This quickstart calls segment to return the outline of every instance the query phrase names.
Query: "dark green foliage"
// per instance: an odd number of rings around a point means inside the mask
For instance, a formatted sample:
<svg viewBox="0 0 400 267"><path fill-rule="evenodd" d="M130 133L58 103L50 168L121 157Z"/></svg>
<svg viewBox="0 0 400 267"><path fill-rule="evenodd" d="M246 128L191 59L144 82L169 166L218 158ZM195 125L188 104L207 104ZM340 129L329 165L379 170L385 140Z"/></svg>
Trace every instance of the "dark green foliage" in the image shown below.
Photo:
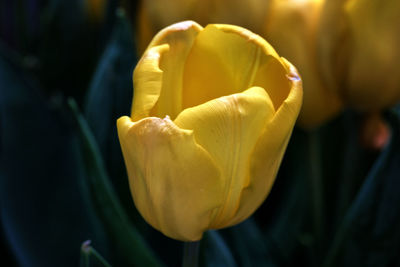
<svg viewBox="0 0 400 267"><path fill-rule="evenodd" d="M200 266L228 266L230 267L237 266L232 253L224 240L217 231L208 231L204 236L201 242L200 253Z"/></svg>
<svg viewBox="0 0 400 267"><path fill-rule="evenodd" d="M0 197L2 228L6 239L20 266L73 266L79 263L79 247L82 240L91 239L96 243L99 250L106 251L108 243L102 227L89 203L81 190L81 183L84 178L78 137L71 122L71 118L61 99L46 99L42 94L39 88L31 78L13 63L0 56L0 136L1 140L0 181Z"/></svg>
<svg viewBox="0 0 400 267"><path fill-rule="evenodd" d="M132 74L136 61L135 50L130 25L121 9L117 18L117 23L110 40L107 44L103 54L100 59L87 93L84 109L84 114L87 121L99 147L100 151L104 158L105 166L115 188L122 201L126 206L131 208L130 213L134 212L132 202L129 191L128 180L126 175L124 162L119 144L116 126L116 120L121 116L129 114L133 95L132 84Z"/></svg>

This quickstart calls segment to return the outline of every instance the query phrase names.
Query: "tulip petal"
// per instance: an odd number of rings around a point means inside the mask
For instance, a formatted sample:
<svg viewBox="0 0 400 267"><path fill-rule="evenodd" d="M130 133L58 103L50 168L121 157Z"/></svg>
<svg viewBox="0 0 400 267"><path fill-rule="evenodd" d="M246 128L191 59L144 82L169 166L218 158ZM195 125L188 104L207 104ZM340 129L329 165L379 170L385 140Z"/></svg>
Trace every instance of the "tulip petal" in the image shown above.
<svg viewBox="0 0 400 267"><path fill-rule="evenodd" d="M257 87L252 87L244 92L215 99L201 105L191 108L186 109L178 115L175 121L176 125L183 129L193 130L196 142L209 152L214 161L221 167L222 177L224 177L224 204L219 210L209 228L217 229L228 225L238 209L242 190L250 184L250 156L255 148L257 141L267 124L273 117L275 113L273 104L268 94L263 88Z"/></svg>
<svg viewBox="0 0 400 267"><path fill-rule="evenodd" d="M182 79L186 58L199 31L203 28L196 23L191 21L185 21L169 26L156 35L136 67L133 75L134 87L134 95L131 116L134 121L150 116L165 117L167 114L173 118L181 111Z"/></svg>
<svg viewBox="0 0 400 267"><path fill-rule="evenodd" d="M210 221L223 199L223 190L221 176L214 162L206 151L195 142L192 131L179 129L169 118L162 119L152 117L143 119L135 123L128 117L124 116L117 121L119 136L124 157L128 172L131 192L136 206L148 223L168 236L182 241L193 241L201 239L203 232L208 229Z"/></svg>
<svg viewBox="0 0 400 267"><path fill-rule="evenodd" d="M278 170L289 140L298 115L301 109L303 96L302 84L297 71L285 58L283 61L289 71L288 78L290 82L291 88L290 92L287 98L282 104L271 121L269 122L258 140L251 158L250 168L251 184L243 190L241 197L240 205L234 218L232 218L230 225L236 224L242 221L252 214L256 209L265 199L273 185Z"/></svg>
<svg viewBox="0 0 400 267"><path fill-rule="evenodd" d="M219 97L242 92L250 87L257 86L267 89L276 110L287 96L289 89L285 75L286 71L283 67L279 57L274 50L267 42L257 35L237 26L225 25L207 25L197 36L189 55L188 54L183 80L183 108L193 107Z"/></svg>

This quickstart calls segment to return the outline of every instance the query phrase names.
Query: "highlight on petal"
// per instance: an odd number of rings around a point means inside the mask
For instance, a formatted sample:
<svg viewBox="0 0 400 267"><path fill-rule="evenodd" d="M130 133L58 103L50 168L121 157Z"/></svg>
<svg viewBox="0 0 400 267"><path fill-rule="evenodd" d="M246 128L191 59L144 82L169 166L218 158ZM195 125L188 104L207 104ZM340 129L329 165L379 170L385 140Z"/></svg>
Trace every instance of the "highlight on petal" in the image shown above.
<svg viewBox="0 0 400 267"><path fill-rule="evenodd" d="M187 55L198 32L203 28L196 23L191 21L186 21L174 24L166 28L156 35L136 67L133 76L135 94L133 100L131 116L135 121L148 116L164 117L166 114L174 118L181 110L182 81L183 71Z"/></svg>
<svg viewBox="0 0 400 267"><path fill-rule="evenodd" d="M242 190L251 183L250 168L250 158L259 137L263 132L267 124L273 119L275 112L272 101L265 90L259 87L253 87L242 93L234 94L215 99L198 106L184 110L175 120L176 125L183 129L193 130L196 142L204 148L218 164L221 170L224 185L223 206L219 208L215 218L211 221L210 228L221 228L228 225L238 209Z"/></svg>
<svg viewBox="0 0 400 267"><path fill-rule="evenodd" d="M204 149L195 142L192 131L179 129L169 118L162 119L151 117L143 119L135 123L128 116L119 118L117 122L119 138L128 172L131 192L136 206L146 221L169 237L181 240L192 241L201 239L203 232L208 229L210 220L215 216L215 212L223 202L224 192L220 172L214 161Z"/></svg>
<svg viewBox="0 0 400 267"><path fill-rule="evenodd" d="M253 86L258 86L266 89L276 109L278 108L289 92L289 85L286 80L285 76L286 72L280 59L273 48L264 40L257 35L237 26L225 25L207 25L197 36L186 62L183 80L183 108L193 107L219 97L241 92Z"/></svg>

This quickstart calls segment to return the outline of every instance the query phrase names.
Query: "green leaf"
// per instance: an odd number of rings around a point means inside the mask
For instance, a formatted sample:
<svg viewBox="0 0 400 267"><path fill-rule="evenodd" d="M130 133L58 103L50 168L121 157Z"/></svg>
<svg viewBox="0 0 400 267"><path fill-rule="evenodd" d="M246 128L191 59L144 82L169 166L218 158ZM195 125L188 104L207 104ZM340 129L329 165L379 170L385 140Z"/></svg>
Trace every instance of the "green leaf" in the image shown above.
<svg viewBox="0 0 400 267"><path fill-rule="evenodd" d="M133 225L122 207L118 198L109 180L101 155L94 138L84 118L79 112L75 102L71 98L69 103L79 127L82 143L82 150L84 157L88 178L88 182L91 190L88 192L93 198L96 205L97 211L105 224L110 236L118 261L116 265L158 266L161 264Z"/></svg>
<svg viewBox="0 0 400 267"><path fill-rule="evenodd" d="M96 141L103 157L106 169L117 193L125 209L129 212L129 216L139 216L133 205L128 183L125 166L120 147L116 125L116 121L119 117L129 114L133 95L132 74L135 63L135 52L130 25L125 16L122 10L118 11L117 19L112 36L100 60L90 85L84 108L84 115Z"/></svg>
<svg viewBox="0 0 400 267"><path fill-rule="evenodd" d="M265 242L263 238L263 234L256 224L252 217L242 223L236 226L221 231L224 237L232 251L232 253L240 266L275 266L271 261L272 259Z"/></svg>
<svg viewBox="0 0 400 267"><path fill-rule="evenodd" d="M262 206L253 215L263 234L263 239L266 245L266 252L268 255L268 260L279 266L290 266L295 265L301 262L311 267L310 260L311 248L315 241L312 234L312 229L311 210L312 204L310 195L311 185L309 178L309 164L307 164L308 147L307 134L299 129L295 129L293 133L274 185L269 195Z"/></svg>
<svg viewBox="0 0 400 267"><path fill-rule="evenodd" d="M394 266L395 262L398 262L398 252L400 249L400 182L399 178L400 168L400 122L399 117L392 113L388 113L387 118L391 128L392 136L390 142L387 146L381 153L366 178L355 199L351 205L336 233L325 262L324 266Z"/></svg>
<svg viewBox="0 0 400 267"><path fill-rule="evenodd" d="M67 1L57 0L51 0L46 2L40 10L41 22L40 33L37 37L36 51L33 54L37 59L39 67L35 73L49 93L60 91L66 95L74 97L78 103L82 103L82 99L85 93L99 56L104 47L105 41L109 34L109 30L106 24L93 27L89 22L85 8L85 1L79 0L71 0Z"/></svg>
<svg viewBox="0 0 400 267"><path fill-rule="evenodd" d="M76 266L79 261L79 247L82 240L91 239L96 243L99 249L108 255L108 251L105 232L81 191L80 183L84 178L84 173L80 161L80 148L74 125L61 96L48 99L43 95L40 87L31 76L24 72L22 67L10 58L6 59L3 55L8 53L0 45L0 213L2 231L19 266Z"/></svg>
<svg viewBox="0 0 400 267"><path fill-rule="evenodd" d="M232 254L225 242L218 232L214 230L211 230L205 233L200 245L200 266L227 266L225 267L237 266L234 259Z"/></svg>

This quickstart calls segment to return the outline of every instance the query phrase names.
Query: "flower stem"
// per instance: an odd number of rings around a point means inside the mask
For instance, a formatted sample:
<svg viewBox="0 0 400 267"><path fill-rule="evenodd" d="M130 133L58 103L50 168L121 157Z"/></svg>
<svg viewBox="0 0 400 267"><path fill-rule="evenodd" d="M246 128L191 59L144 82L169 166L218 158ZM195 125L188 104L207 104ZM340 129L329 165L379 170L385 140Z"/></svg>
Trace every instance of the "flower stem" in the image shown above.
<svg viewBox="0 0 400 267"><path fill-rule="evenodd" d="M185 242L184 244L183 257L183 261L182 266L185 267L197 267L198 265L199 257L199 253L200 241L197 241L193 242Z"/></svg>

